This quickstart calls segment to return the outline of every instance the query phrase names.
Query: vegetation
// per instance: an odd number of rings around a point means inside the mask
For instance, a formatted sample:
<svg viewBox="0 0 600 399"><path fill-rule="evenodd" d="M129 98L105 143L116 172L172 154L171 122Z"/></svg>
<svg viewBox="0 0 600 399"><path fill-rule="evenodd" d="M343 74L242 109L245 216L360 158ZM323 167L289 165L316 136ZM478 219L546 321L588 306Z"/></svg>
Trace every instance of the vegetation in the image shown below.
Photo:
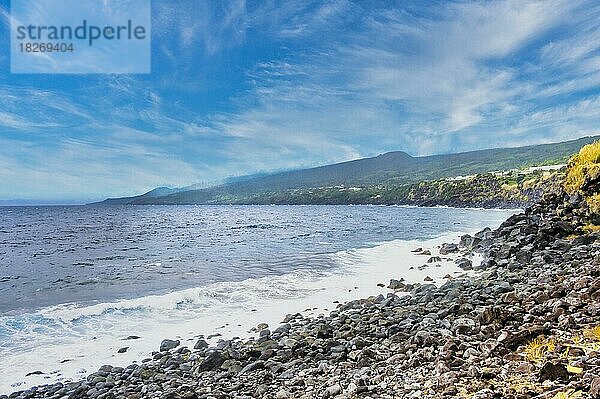
<svg viewBox="0 0 600 399"><path fill-rule="evenodd" d="M583 194L597 194L589 191L596 187L589 187L593 183L597 183L600 176L600 140L593 143L586 145L573 157L568 161L567 174L565 180L565 191L571 194L579 192ZM596 198L593 202L597 202Z"/></svg>
<svg viewBox="0 0 600 399"><path fill-rule="evenodd" d="M586 202L592 212L597 214L600 213L600 194L595 194L591 195L586 198Z"/></svg>
<svg viewBox="0 0 600 399"><path fill-rule="evenodd" d="M439 205L458 206L502 207L518 207L534 201L540 197L543 192L559 189L561 180L564 173L560 171L536 171L526 174L517 170L502 174L487 173L458 179L441 179L401 185L349 187L341 186L264 192L250 195L232 193L215 197L205 202L211 204L292 204L297 205L336 204L414 205L427 206Z"/></svg>
<svg viewBox="0 0 600 399"><path fill-rule="evenodd" d="M562 334L547 337L539 336L518 349L516 353L510 353L506 357L519 356L524 360L521 367L501 372L493 378L492 385L502 390L503 395L513 397L532 397L527 395L532 395L536 398L570 399L587 397L583 391L563 386L557 386L540 381L539 372L546 364L552 364L564 370L572 382L581 379L586 371L580 361L583 356L588 356L600 350L600 326L592 325L585 328L576 330L566 335ZM481 380L475 379L472 383L472 390L477 391L480 387ZM473 396L465 390L460 397L467 398Z"/></svg>
<svg viewBox="0 0 600 399"><path fill-rule="evenodd" d="M599 232L600 230L600 226L592 224L587 224L582 227L582 228L585 233Z"/></svg>
<svg viewBox="0 0 600 399"><path fill-rule="evenodd" d="M371 203L375 204L402 203L455 203L453 196L458 193L458 204L469 196L461 195L469 188L466 181L456 183L446 182L446 178L458 176L472 176L480 186L477 192L480 201L486 202L491 192L519 194L513 202L518 204L529 199L521 197L519 191L526 188L520 187L515 176L510 181L497 176L481 178L473 176L485 176L494 171L523 169L528 167L563 163L584 145L594 142L597 138L588 137L567 142L514 148L505 148L421 157L413 157L403 152L392 152L373 157L309 169L290 171L266 175L258 175L228 180L224 185L199 189L193 187L181 189L174 192L163 191L165 195L145 195L134 197L106 200L104 204L226 204L230 203L259 204L269 203L280 204L302 204L306 203L327 204ZM436 202L436 195L440 195L442 202ZM505 186L497 188L495 182Z"/></svg>
<svg viewBox="0 0 600 399"><path fill-rule="evenodd" d="M568 399L583 398L583 392L574 390L575 389L569 389L569 390L562 392L557 393L553 398L554 399Z"/></svg>
<svg viewBox="0 0 600 399"><path fill-rule="evenodd" d="M586 145L574 156L568 162L564 184L564 190L576 200L581 200L583 207L585 210L584 219L585 223L582 227L583 232L595 232L600 231L600 140L596 142Z"/></svg>
<svg viewBox="0 0 600 399"><path fill-rule="evenodd" d="M525 347L524 354L525 358L530 362L539 363L545 359L548 353L550 353L554 351L556 347L556 342L552 339L546 339L543 335L533 340Z"/></svg>

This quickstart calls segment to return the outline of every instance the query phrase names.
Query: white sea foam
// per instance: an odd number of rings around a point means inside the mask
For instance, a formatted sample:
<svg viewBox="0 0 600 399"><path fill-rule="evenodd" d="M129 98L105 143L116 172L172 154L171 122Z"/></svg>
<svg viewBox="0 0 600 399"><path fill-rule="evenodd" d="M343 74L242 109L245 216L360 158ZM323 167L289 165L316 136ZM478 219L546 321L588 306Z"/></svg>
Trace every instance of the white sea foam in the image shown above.
<svg viewBox="0 0 600 399"><path fill-rule="evenodd" d="M463 274L450 259L419 270L429 257L410 252L417 247L430 248L435 255L435 247L443 242L456 241L460 234L454 233L427 241L392 241L372 248L348 250L331 255L337 266L329 271L300 271L287 274L234 282L226 282L164 294L81 307L76 304L60 305L17 317L0 317L0 325L10 337L10 343L0 343L0 393L6 393L36 385L75 379L96 370L103 364L124 366L149 356L152 351L157 349L164 338L181 339L183 345L192 346L199 335L222 334L212 339L248 336L250 328L263 321L275 328L288 313L320 314L336 308L335 300L341 302L389 292L387 288L377 287L378 282L387 285L390 278L403 278L408 282L422 282L426 276L432 277L436 283L443 283L445 274ZM30 372L39 370L46 374L26 376ZM126 353L118 354L117 349L129 347ZM127 340L128 336L139 336L139 339Z"/></svg>

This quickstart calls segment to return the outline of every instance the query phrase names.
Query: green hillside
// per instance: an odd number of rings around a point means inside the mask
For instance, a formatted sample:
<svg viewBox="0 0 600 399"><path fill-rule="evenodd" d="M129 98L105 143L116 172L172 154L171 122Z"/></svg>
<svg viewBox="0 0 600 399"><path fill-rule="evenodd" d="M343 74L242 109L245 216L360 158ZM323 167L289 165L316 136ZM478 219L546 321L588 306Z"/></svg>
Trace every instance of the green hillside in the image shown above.
<svg viewBox="0 0 600 399"><path fill-rule="evenodd" d="M293 190L342 186L347 187L382 187L391 188L424 181L440 179L461 175L472 175L494 171L524 168L528 166L556 163L565 163L567 159L584 145L595 141L599 137L588 137L566 142L522 147L493 149L422 157L413 157L403 152L392 152L373 157L308 169L298 170L257 177L205 189L181 191L162 196L150 195L109 200L104 203L129 204L208 204L231 203L252 203L251 199Z"/></svg>

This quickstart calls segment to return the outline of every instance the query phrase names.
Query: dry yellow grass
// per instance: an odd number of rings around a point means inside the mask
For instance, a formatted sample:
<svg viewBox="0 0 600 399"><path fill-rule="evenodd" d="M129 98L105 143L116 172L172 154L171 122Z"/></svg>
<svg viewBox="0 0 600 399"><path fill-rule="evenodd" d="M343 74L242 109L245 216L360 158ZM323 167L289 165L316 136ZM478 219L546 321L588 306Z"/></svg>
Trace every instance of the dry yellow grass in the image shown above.
<svg viewBox="0 0 600 399"><path fill-rule="evenodd" d="M537 179L533 178L531 179L530 179L523 181L522 186L523 189L525 190L529 189L534 188L537 182L538 182Z"/></svg>
<svg viewBox="0 0 600 399"><path fill-rule="evenodd" d="M586 202L590 208L591 211L595 213L600 213L600 194L593 194L586 198Z"/></svg>
<svg viewBox="0 0 600 399"><path fill-rule="evenodd" d="M586 181L596 179L600 176L600 141L584 146L579 152L579 153L570 159L567 168L567 173L564 185L565 190L569 193L574 193L581 190Z"/></svg>
<svg viewBox="0 0 600 399"><path fill-rule="evenodd" d="M547 339L542 336L536 338L526 345L524 352L524 355L527 360L536 363L538 363L545 359L547 354L554 351L556 347L555 341L552 339Z"/></svg>
<svg viewBox="0 0 600 399"><path fill-rule="evenodd" d="M600 231L600 226L591 224L588 224L582 227L583 231L587 232L587 233Z"/></svg>
<svg viewBox="0 0 600 399"><path fill-rule="evenodd" d="M593 340L600 341L600 325L584 330L584 333L583 333L585 337ZM599 227L600 230L600 226L596 226Z"/></svg>
<svg viewBox="0 0 600 399"><path fill-rule="evenodd" d="M569 389L569 390L557 393L552 399L568 399L583 398L583 394L582 391L576 391L572 389Z"/></svg>
<svg viewBox="0 0 600 399"><path fill-rule="evenodd" d="M509 384L507 388L509 388L502 393L517 393L532 392L541 393L545 390L539 383L531 378L531 376L520 374L522 375L514 375L507 378L505 382Z"/></svg>
<svg viewBox="0 0 600 399"><path fill-rule="evenodd" d="M515 183L510 183L512 184L504 183L506 184L502 184L501 188L506 191L518 191L518 185Z"/></svg>

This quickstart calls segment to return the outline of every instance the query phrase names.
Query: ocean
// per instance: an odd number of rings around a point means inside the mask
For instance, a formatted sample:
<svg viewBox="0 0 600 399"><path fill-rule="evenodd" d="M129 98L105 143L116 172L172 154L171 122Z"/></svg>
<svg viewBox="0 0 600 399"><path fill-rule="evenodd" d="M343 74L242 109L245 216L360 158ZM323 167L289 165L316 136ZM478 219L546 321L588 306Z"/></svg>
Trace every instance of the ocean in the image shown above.
<svg viewBox="0 0 600 399"><path fill-rule="evenodd" d="M313 316L334 309L336 303L390 291L376 285L400 277L416 282L428 276L441 283L445 274L461 272L450 261L426 268L418 268L427 260L409 251L417 246L432 247L486 227L495 227L516 211L388 206L128 206L106 207L84 206L50 207L0 207L0 395L35 385L79 378L105 364L123 366L150 356L164 338L180 339L184 345L192 346L198 337L224 338L247 335L251 327L264 321L275 327L288 313L304 312Z"/></svg>

